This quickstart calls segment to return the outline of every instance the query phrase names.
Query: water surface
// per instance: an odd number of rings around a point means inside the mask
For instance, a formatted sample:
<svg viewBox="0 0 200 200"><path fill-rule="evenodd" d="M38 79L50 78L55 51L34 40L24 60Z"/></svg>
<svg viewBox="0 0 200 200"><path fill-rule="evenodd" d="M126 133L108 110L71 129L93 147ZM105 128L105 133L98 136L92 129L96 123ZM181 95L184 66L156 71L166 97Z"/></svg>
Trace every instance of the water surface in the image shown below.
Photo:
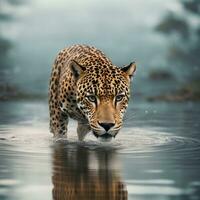
<svg viewBox="0 0 200 200"><path fill-rule="evenodd" d="M103 143L97 140L92 134L88 135L84 142L78 142L76 134L76 125L75 121L71 121L69 130L68 139L54 140L48 130L48 115L46 102L5 102L0 104L1 109L0 144L0 199L57 199L61 200L66 199L150 199L199 199L200 195L200 176L199 172L200 164L200 148L199 127L200 105L188 103L180 104L171 104L169 109L168 103L155 103L151 104L136 101L134 105L129 107L124 127L118 135L116 139L108 143ZM7 107L11 108L7 111L5 108Z"/></svg>

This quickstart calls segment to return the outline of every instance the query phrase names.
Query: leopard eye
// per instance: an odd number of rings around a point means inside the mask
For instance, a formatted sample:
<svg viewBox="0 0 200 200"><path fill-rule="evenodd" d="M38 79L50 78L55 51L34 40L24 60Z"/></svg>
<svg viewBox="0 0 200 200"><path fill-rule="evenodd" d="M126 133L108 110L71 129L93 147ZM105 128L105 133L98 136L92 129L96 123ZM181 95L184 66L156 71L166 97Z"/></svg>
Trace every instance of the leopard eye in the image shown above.
<svg viewBox="0 0 200 200"><path fill-rule="evenodd" d="M85 97L91 102L96 102L96 97L93 95L89 95Z"/></svg>
<svg viewBox="0 0 200 200"><path fill-rule="evenodd" d="M124 94L120 94L115 97L116 102L119 102L123 100L121 99L123 99L125 95Z"/></svg>

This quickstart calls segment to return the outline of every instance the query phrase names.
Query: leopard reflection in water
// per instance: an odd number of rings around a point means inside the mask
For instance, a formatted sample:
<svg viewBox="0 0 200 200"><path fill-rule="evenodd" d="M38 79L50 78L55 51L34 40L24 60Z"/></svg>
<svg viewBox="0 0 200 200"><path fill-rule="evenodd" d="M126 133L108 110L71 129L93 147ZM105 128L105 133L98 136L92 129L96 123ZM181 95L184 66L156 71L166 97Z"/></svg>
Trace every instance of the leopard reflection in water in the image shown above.
<svg viewBox="0 0 200 200"><path fill-rule="evenodd" d="M101 200L99 199L108 200L127 200L127 192L126 187L121 178L119 169L116 169L116 153L112 150L106 150L104 149L92 151L80 146L75 149L70 149L63 145L59 145L54 148L53 157L53 178L52 176L53 188L52 194L54 200Z"/></svg>

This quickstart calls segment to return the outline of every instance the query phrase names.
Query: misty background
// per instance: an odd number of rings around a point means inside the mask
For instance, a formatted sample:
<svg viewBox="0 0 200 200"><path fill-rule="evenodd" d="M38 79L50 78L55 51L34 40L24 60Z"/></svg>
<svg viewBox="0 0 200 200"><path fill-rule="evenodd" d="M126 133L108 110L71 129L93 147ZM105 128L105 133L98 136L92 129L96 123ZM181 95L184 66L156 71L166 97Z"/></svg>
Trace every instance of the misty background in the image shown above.
<svg viewBox="0 0 200 200"><path fill-rule="evenodd" d="M51 0L31 0L27 1L23 0L0 0L0 7L0 99L5 100L42 98L47 96L48 90L48 83L52 64L58 52L62 49L73 44L86 44L94 46L103 51L112 61L115 65L122 66L128 64L132 61L136 61L137 65L137 72L133 80L134 96L151 101L158 100L176 101L191 100L200 100L199 86L200 54L200 1L196 0L170 0L166 1L156 0L149 0L119 1L109 0L95 1L89 0L79 1L61 0L57 1Z"/></svg>

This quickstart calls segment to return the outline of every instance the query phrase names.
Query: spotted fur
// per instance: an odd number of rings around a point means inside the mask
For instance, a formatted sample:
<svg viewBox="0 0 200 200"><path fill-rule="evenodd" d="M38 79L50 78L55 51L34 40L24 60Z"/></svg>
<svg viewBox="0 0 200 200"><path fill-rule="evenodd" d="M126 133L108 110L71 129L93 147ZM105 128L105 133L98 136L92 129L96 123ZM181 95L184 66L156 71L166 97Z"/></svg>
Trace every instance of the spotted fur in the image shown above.
<svg viewBox="0 0 200 200"><path fill-rule="evenodd" d="M126 67L120 68L112 64L112 62L99 50L93 47L82 45L74 45L59 52L58 56L55 60L52 71L50 80L49 93L50 128L50 131L55 135L66 135L67 132L68 118L72 118L78 121L78 126L77 131L79 139L83 140L86 135L91 129L96 137L103 136L107 138L111 136L115 137L121 127L124 113L128 105L128 101L130 96L130 81L132 76L135 71L136 67L135 63L132 63Z"/></svg>

